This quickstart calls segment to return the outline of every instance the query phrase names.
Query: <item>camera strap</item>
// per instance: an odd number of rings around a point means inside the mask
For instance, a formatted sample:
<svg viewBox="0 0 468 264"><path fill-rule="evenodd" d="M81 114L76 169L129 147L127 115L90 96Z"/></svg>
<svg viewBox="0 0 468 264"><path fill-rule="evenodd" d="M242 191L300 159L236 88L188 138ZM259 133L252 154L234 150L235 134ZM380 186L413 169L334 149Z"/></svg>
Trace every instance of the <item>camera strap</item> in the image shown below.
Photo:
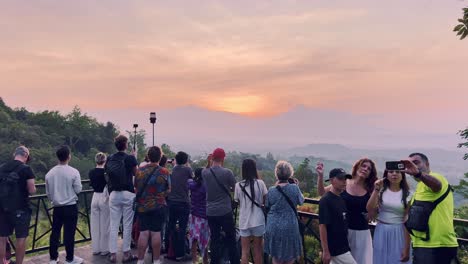
<svg viewBox="0 0 468 264"><path fill-rule="evenodd" d="M225 185L221 184L216 176L216 175L212 169L211 167L210 170L214 178L217 183L223 190L228 196L232 203L232 201L233 201L230 193L228 189Z"/></svg>

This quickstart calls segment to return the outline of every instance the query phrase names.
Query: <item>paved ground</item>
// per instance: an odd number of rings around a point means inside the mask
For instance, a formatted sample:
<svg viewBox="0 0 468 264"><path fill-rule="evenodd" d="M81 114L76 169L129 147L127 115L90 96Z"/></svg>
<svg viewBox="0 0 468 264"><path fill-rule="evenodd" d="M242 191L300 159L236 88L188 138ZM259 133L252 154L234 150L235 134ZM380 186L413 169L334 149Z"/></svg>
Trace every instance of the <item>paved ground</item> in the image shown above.
<svg viewBox="0 0 468 264"><path fill-rule="evenodd" d="M85 261L84 263L106 264L111 262L108 262L106 257L100 256L96 256L92 255L91 245L86 245L75 248L75 255L76 255L84 259ZM43 254L29 258L26 258L25 264L49 264L49 256L47 251ZM161 257L162 263L165 264L191 264L191 261L185 262L177 262L165 259L162 255ZM59 259L61 264L65 262L65 251L60 251ZM148 264L152 263L151 260L151 256L148 254L146 254L146 263ZM121 263L122 255L121 253L117 256L118 262L116 263ZM136 254L136 250L133 250L133 254L137 255ZM135 261L129 263L137 263Z"/></svg>

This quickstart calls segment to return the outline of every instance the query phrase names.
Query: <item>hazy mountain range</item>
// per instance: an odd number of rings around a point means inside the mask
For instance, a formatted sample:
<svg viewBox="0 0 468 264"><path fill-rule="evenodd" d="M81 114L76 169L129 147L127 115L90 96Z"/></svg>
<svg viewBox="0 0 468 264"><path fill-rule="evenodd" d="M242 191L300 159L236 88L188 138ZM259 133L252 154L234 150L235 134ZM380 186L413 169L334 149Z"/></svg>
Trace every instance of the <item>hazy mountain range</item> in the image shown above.
<svg viewBox="0 0 468 264"><path fill-rule="evenodd" d="M459 180L464 177L464 173L468 172L468 161L463 160L461 153L454 151L449 151L441 149L430 148L418 149L382 149L378 150L372 149L368 149L352 148L336 144L309 144L308 146L292 148L284 152L288 155L308 156L323 157L327 159L342 161L352 164L361 157L368 157L376 162L379 170L383 170L385 167L385 161L404 159L411 153L416 151L424 153L429 157L431 168L434 171L440 172L446 176L452 184L458 184Z"/></svg>
<svg viewBox="0 0 468 264"><path fill-rule="evenodd" d="M344 109L334 111L297 106L284 113L270 117L251 117L226 112L212 111L194 106L188 106L179 108L157 111L157 121L155 127L156 144L163 142L173 145L190 146L207 151L218 144L234 149L253 150L276 149L283 150L293 147L300 147L312 143L329 143L369 149L396 148L416 149L421 148L441 148L447 150L458 151L456 146L461 140L457 131L467 126L460 120L460 127L454 128L443 128L443 121L434 120L440 127L436 129L437 125L432 124L418 123L417 119L406 116L375 114L353 114ZM154 110L133 108L134 109L122 109L106 110L89 113L103 121L109 120L115 123L123 130L132 130L132 124L137 123L148 132L148 142L151 142L151 125L149 121L149 112Z"/></svg>
<svg viewBox="0 0 468 264"><path fill-rule="evenodd" d="M294 155L322 157L352 164L361 157L367 156L375 160L382 170L386 161L404 158L411 152L424 152L429 156L433 170L446 174L452 183L458 182L468 170L468 161L462 160L463 152L455 146L461 141L455 130L444 133L429 133L418 130L419 124L401 127L402 122L397 126L392 125L395 117L389 117L377 115L363 115L353 114L343 111L332 111L298 106L285 113L272 117L251 117L225 112L212 111L193 106L158 111L155 132L156 144L167 143L177 150L182 149L194 155L207 154L220 145L228 151L238 151L262 154L272 152L275 156L286 157ZM150 110L125 109L121 110L108 110L90 114L103 121L110 120L118 125L123 130L132 130L132 124L136 123L147 132L147 143L152 145L152 128L148 118ZM461 121L460 130L465 125Z"/></svg>

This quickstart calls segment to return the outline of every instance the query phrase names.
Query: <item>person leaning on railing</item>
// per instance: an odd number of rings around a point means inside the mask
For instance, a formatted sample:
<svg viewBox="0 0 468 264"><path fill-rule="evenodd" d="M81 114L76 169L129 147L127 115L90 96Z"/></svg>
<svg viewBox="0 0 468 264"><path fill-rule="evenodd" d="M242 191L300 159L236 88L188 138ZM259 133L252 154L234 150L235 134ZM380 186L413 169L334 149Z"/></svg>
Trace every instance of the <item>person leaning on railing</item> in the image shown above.
<svg viewBox="0 0 468 264"><path fill-rule="evenodd" d="M0 261L4 262L6 251L6 246L8 238L15 230L16 240L16 263L21 264L25 256L26 242L29 232L29 228L32 212L29 206L28 196L36 192L35 183L35 177L31 169L27 164L30 159L30 152L26 147L22 146L16 148L13 154L14 160L5 163L0 166L0 172L2 176L0 180L1 189L0 198ZM16 181L11 181L12 185L7 185L5 181L8 176L13 176L12 171L19 177Z"/></svg>

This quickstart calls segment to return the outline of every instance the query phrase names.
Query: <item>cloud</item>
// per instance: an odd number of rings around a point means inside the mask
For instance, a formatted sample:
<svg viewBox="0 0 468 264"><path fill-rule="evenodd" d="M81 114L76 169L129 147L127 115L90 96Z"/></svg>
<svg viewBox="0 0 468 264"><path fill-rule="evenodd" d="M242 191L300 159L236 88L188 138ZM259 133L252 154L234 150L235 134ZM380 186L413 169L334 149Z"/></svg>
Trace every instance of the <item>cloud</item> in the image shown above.
<svg viewBox="0 0 468 264"><path fill-rule="evenodd" d="M81 1L51 6L45 2L30 4L23 2L7 4L0 12L0 28L5 34L0 50L1 94L18 104L40 108L69 109L76 104L88 109L155 108L161 109L195 105L211 109L227 109L217 98L261 98L258 116L275 116L299 104L326 109L340 108L355 113L396 113L395 119L414 109L420 109L417 113L427 112L433 116L449 116L451 127L464 118L460 113L468 111L463 99L468 97L460 70L468 67L468 52L466 44L452 38L450 30L443 31L438 27L424 28L419 35L407 29L403 23L388 15L385 10L364 2L346 7L323 2L311 4L299 2L273 3L269 1L257 2L186 2L156 3L152 1L134 2L105 2ZM401 17L401 21L411 22L411 29L418 28L430 17L433 24L447 25L446 15L433 13L438 8L433 8L427 13ZM114 100L102 100L110 95Z"/></svg>

